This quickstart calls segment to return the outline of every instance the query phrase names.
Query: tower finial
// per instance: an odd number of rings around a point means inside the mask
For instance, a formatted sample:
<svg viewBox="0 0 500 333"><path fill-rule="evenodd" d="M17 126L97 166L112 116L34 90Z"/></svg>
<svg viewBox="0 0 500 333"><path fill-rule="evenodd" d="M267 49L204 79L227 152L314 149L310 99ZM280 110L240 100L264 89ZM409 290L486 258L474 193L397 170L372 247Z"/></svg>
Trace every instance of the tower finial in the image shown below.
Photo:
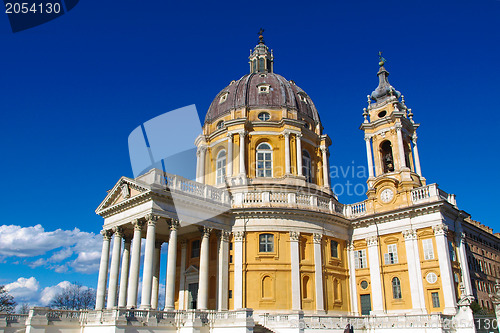
<svg viewBox="0 0 500 333"><path fill-rule="evenodd" d="M379 51L378 56L379 54L379 66L381 67L385 64L386 60L382 55L382 51Z"/></svg>
<svg viewBox="0 0 500 333"><path fill-rule="evenodd" d="M262 29L261 27L258 33L259 37L259 44L265 44L263 35L264 31L263 27Z"/></svg>

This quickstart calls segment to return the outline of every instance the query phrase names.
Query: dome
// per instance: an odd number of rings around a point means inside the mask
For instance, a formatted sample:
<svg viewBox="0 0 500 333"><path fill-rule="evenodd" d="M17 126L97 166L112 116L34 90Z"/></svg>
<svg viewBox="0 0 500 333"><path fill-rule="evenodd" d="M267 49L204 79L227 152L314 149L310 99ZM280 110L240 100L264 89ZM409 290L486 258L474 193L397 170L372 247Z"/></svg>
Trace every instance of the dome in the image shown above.
<svg viewBox="0 0 500 333"><path fill-rule="evenodd" d="M250 109L274 109L287 108L297 111L299 120L303 116L310 118L316 123L320 121L317 109L308 95L292 81L288 81L282 76L271 72L267 73L254 72L246 75L237 81L233 81L218 94L211 104L206 115L205 123L213 121L223 115L227 114L232 110L243 107Z"/></svg>

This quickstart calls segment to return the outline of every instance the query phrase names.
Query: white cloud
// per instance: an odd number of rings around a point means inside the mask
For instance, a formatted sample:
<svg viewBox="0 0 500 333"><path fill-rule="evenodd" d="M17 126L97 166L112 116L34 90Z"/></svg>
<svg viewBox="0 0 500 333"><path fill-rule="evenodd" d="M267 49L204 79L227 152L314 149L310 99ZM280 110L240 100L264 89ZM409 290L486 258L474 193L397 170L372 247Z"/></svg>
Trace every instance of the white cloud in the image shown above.
<svg viewBox="0 0 500 333"><path fill-rule="evenodd" d="M24 263L32 268L41 267L45 267L60 273L68 271L72 267L75 271L85 273L93 273L98 271L102 241L102 237L98 234L83 232L76 228L72 230L66 230L58 229L54 231L45 231L41 224L30 227L24 227L13 225L0 225L0 258L17 257L27 258L41 256L45 256L45 258L39 258L33 261L26 259Z"/></svg>
<svg viewBox="0 0 500 333"><path fill-rule="evenodd" d="M27 278L21 277L14 282L5 285L5 287L9 293L14 297L17 303L32 303L37 300L38 291L40 287L38 281L33 277Z"/></svg>
<svg viewBox="0 0 500 333"><path fill-rule="evenodd" d="M72 284L68 281L63 281L58 284L54 286L44 288L40 294L39 296L39 300L40 304L45 306L50 304L50 303L54 298L59 293L66 288L70 287Z"/></svg>

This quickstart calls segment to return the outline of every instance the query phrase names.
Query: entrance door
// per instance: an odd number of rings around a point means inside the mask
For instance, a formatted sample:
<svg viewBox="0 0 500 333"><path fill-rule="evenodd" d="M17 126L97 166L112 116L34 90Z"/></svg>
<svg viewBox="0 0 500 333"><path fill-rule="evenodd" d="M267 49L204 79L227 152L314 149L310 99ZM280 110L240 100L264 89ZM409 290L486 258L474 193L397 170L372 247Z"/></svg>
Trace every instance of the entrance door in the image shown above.
<svg viewBox="0 0 500 333"><path fill-rule="evenodd" d="M190 283L188 286L188 309L196 309L197 307L197 301L198 287L198 283Z"/></svg>
<svg viewBox="0 0 500 333"><path fill-rule="evenodd" d="M363 294L365 295L360 295L361 313L363 315L369 315L371 310L371 303L370 294Z"/></svg>

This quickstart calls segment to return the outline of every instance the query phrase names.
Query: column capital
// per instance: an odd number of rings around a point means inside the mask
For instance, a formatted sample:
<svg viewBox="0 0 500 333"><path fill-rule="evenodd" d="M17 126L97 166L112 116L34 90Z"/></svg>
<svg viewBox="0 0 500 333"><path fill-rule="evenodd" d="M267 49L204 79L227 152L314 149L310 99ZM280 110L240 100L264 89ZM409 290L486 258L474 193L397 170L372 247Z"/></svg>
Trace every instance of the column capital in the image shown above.
<svg viewBox="0 0 500 333"><path fill-rule="evenodd" d="M101 235L103 236L103 240L109 241L111 238L113 234L113 231L109 229L104 229L100 231Z"/></svg>
<svg viewBox="0 0 500 333"><path fill-rule="evenodd" d="M154 225L153 226L158 222L159 216L152 214L147 214L145 217L146 221L148 226Z"/></svg>
<svg viewBox="0 0 500 333"><path fill-rule="evenodd" d="M243 231L235 231L237 232L233 232L234 238L234 240L238 242L242 242L244 240L245 236L245 232Z"/></svg>
<svg viewBox="0 0 500 333"><path fill-rule="evenodd" d="M169 228L171 231L175 230L179 230L178 229L180 225L180 221L176 219L171 219L167 222L169 226Z"/></svg>
<svg viewBox="0 0 500 333"><path fill-rule="evenodd" d="M365 135L364 138L365 141L370 141L372 137L372 135Z"/></svg>
<svg viewBox="0 0 500 333"><path fill-rule="evenodd" d="M444 235L446 238L448 231L448 226L447 226L443 224L439 224L439 225L432 226L432 228L434 232L435 236L442 235Z"/></svg>
<svg viewBox="0 0 500 333"><path fill-rule="evenodd" d="M124 232L123 235L124 243L126 243L130 244L132 240L133 236L131 234Z"/></svg>
<svg viewBox="0 0 500 333"><path fill-rule="evenodd" d="M140 231L144 227L145 223L144 221L140 221L139 219L134 219L136 220L132 221L132 225L134 226L134 230L138 230Z"/></svg>
<svg viewBox="0 0 500 333"><path fill-rule="evenodd" d="M402 129L402 124L400 123L396 123L395 126L396 131L401 131Z"/></svg>
<svg viewBox="0 0 500 333"><path fill-rule="evenodd" d="M239 130L235 133L238 133L240 137L245 137L248 133L244 130Z"/></svg>
<svg viewBox="0 0 500 333"><path fill-rule="evenodd" d="M318 233L314 233L313 236L313 242L316 244L321 244L322 239L323 235Z"/></svg>
<svg viewBox="0 0 500 333"><path fill-rule="evenodd" d="M291 132L288 130L284 130L282 133L283 136L288 137L290 136Z"/></svg>
<svg viewBox="0 0 500 333"><path fill-rule="evenodd" d="M369 247L374 246L378 246L378 237L376 236L370 236L372 237L367 237L366 240L367 244Z"/></svg>
<svg viewBox="0 0 500 333"><path fill-rule="evenodd" d="M320 151L321 149L322 153L328 153L328 148L325 146L320 146Z"/></svg>
<svg viewBox="0 0 500 333"><path fill-rule="evenodd" d="M303 134L301 133L296 133L295 135L297 139L301 139L303 136Z"/></svg>
<svg viewBox="0 0 500 333"><path fill-rule="evenodd" d="M297 242L298 242L300 237L300 233L295 231L291 231L289 232L290 236L290 241Z"/></svg>
<svg viewBox="0 0 500 333"><path fill-rule="evenodd" d="M417 238L417 234L415 230L411 229L407 229L402 232L402 233L405 239L405 241L408 240L416 240Z"/></svg>
<svg viewBox="0 0 500 333"><path fill-rule="evenodd" d="M417 144L417 139L418 137L416 133L413 133L412 140L415 145Z"/></svg>
<svg viewBox="0 0 500 333"><path fill-rule="evenodd" d="M213 229L209 227L205 226L201 226L203 227L199 227L199 230L202 234L202 238L208 238L210 237L210 233L211 233Z"/></svg>
<svg viewBox="0 0 500 333"><path fill-rule="evenodd" d="M207 148L206 146L202 145L201 145L197 147L197 153L196 151L197 156L200 156L201 154L206 152Z"/></svg>
<svg viewBox="0 0 500 333"><path fill-rule="evenodd" d="M227 132L226 136L230 139L232 139L232 137L234 134L234 132Z"/></svg>
<svg viewBox="0 0 500 333"><path fill-rule="evenodd" d="M183 249L187 248L187 240L185 238L181 238L183 239L180 239L179 243L180 243L181 248L185 248Z"/></svg>
<svg viewBox="0 0 500 333"><path fill-rule="evenodd" d="M219 234L220 236L221 241L226 242L228 242L230 238L231 233L228 231L224 230L220 230Z"/></svg>
<svg viewBox="0 0 500 333"><path fill-rule="evenodd" d="M124 235L124 229L122 227L116 226L112 228L113 232L115 235L115 237L120 237L121 239Z"/></svg>
<svg viewBox="0 0 500 333"><path fill-rule="evenodd" d="M351 241L348 241L347 244L347 249L350 251L354 251L355 247L354 248L354 243L351 239Z"/></svg>

